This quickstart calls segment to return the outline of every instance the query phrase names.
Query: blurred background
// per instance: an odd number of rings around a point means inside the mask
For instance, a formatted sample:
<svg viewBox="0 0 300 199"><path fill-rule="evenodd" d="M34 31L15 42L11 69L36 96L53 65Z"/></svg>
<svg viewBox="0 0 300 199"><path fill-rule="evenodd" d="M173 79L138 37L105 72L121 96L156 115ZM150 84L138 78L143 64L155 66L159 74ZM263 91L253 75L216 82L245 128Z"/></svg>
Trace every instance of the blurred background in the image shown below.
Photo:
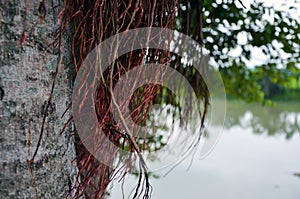
<svg viewBox="0 0 300 199"><path fill-rule="evenodd" d="M300 0L209 0L113 1L91 0L81 1L65 0L66 4L75 9L64 9L61 0L46 1L0 0L0 170L0 198L64 198L79 185L84 194L95 194L93 182L97 185L96 190L105 192L107 183L111 180L110 175L100 175L99 164L88 151L81 147L81 140L76 135L76 129L73 123L71 96L73 84L76 77L76 67L99 42L98 33L103 33L105 39L114 34L125 21L125 25L120 31L144 26L171 27L191 37L202 45L210 56L209 64L222 75L226 92L227 110L224 124L216 124L211 120L212 130L222 127L223 133L212 151L205 158L196 153L177 166L149 172L153 199L197 199L201 198L218 199L224 198L239 199L300 199L300 15ZM126 175L126 182L115 180L110 186L108 198L117 199L129 197L137 184L137 175ZM192 67L186 67L190 62L182 63L175 59L177 70L182 71L202 99L206 99L207 90L202 90L202 80ZM158 134L148 142L158 150L167 145L164 136ZM172 104L173 96L163 88L161 93L161 102L179 108L176 102ZM70 26L60 46L60 31L56 31L59 25L65 27ZM163 163L157 158L153 158L148 167L159 167ZM210 107L222 107L224 101L217 100ZM108 29L100 29L98 19L105 23ZM105 11L103 16L94 12L94 8ZM138 14L134 16L134 4L138 5ZM167 119L162 115L159 121L167 123ZM201 139L208 140L211 132ZM110 97L104 92L100 93L105 97ZM173 114L175 120L179 114ZM105 180L104 185L99 176ZM174 132L178 136L181 131ZM70 19L62 16L69 15ZM128 64L128 71L132 65Z"/></svg>

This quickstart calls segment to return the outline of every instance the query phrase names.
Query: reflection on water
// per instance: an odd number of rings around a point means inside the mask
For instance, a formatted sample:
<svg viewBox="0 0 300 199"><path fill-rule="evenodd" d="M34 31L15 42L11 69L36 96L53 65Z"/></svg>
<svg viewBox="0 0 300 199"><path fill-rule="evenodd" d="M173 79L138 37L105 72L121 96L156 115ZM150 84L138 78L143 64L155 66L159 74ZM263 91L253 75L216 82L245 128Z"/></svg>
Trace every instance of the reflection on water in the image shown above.
<svg viewBox="0 0 300 199"><path fill-rule="evenodd" d="M152 178L151 182L154 188L152 198L155 199L179 199L183 198L192 199L206 198L213 199L222 199L226 198L235 199L280 199L284 198L293 199L300 199L300 158L299 154L300 148L300 108L299 103L277 103L277 107L263 107L259 105L247 104L235 101L228 101L227 108L227 115L225 123L225 128L222 136L212 153L205 160L199 160L195 158L191 169L187 171L190 162L184 162L173 170L168 176L162 177L169 169L163 170L156 173L160 178ZM122 183L115 182L114 187L111 192L111 198L116 199L122 198ZM136 184L134 177L129 177L124 185L125 196L128 196Z"/></svg>
<svg viewBox="0 0 300 199"><path fill-rule="evenodd" d="M250 104L245 104L244 102L234 101L229 101L228 103L226 120L225 127L227 128L231 128L235 126L239 126L243 128L252 128L253 133L260 134L266 133L267 135L271 136L280 134L284 134L287 139L291 138L295 134L300 133L300 104L296 102L291 102L287 103L281 102L277 102L274 107L263 107L257 103L256 105Z"/></svg>
<svg viewBox="0 0 300 199"><path fill-rule="evenodd" d="M300 178L300 173L294 173L295 176Z"/></svg>

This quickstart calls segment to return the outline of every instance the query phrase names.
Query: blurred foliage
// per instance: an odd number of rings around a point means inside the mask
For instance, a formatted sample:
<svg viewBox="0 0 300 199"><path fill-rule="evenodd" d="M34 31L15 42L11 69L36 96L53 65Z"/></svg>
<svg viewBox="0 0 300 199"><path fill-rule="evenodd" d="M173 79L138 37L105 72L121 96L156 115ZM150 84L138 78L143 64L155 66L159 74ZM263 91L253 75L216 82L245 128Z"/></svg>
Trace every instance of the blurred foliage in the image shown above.
<svg viewBox="0 0 300 199"><path fill-rule="evenodd" d="M203 41L205 48L209 50L211 58L221 73L224 81L227 93L250 102L257 102L270 103L269 99L278 92L287 88L300 88L300 72L299 68L300 58L300 23L299 16L291 16L291 12L297 9L293 6L283 5L282 10L277 10L273 7L269 7L260 2L255 2L245 9L239 1L225 0L220 1L206 0L204 4L203 21ZM176 22L178 30L190 35L199 42L201 35L195 35L193 31L199 24L199 5L204 1L198 0L188 2L182 1L179 5L179 16L185 13L191 16L186 18L178 18ZM253 59L253 49L261 51L267 60L262 64L249 68ZM232 50L240 52L233 54ZM295 1L295 4L300 2Z"/></svg>

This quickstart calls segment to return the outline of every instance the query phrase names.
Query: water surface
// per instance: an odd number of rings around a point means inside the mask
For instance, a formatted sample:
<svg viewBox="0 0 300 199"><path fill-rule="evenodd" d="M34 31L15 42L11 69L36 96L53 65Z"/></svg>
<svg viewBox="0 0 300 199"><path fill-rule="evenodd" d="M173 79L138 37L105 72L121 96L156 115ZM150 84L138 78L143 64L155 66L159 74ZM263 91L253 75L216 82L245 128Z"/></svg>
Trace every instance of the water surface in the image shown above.
<svg viewBox="0 0 300 199"><path fill-rule="evenodd" d="M300 104L295 102L283 102L279 103L274 107L263 107L260 105L251 105L236 101L228 101L227 114L224 131L222 136L212 152L209 156L202 160L194 159L192 166L188 171L189 162L185 162L176 167L171 173L164 177L162 176L169 170L165 170L155 173L161 177L157 179L151 177L151 183L154 188L152 196L153 199L183 199L181 198L194 199L204 198L213 199L222 199L226 198L237 199L300 199L300 178L293 174L300 173ZM136 179L130 176L124 187L126 197L136 184ZM112 192L111 198L116 199L121 198L121 188L120 183L115 182Z"/></svg>

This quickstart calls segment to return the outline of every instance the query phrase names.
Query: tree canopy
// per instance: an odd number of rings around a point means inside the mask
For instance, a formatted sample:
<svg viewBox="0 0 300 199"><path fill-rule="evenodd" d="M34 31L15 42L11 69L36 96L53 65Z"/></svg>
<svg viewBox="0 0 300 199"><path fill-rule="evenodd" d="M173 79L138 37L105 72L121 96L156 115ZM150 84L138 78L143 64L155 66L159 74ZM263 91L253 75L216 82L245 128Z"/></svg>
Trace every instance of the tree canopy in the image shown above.
<svg viewBox="0 0 300 199"><path fill-rule="evenodd" d="M271 6L266 6L263 2L255 1L247 8L243 8L240 2L230 0L216 1L206 0L203 12L203 41L205 48L209 49L211 55L222 74L226 88L226 92L247 101L256 101L263 102L269 97L268 93L269 89L266 88L266 84L262 84L263 81L268 81L284 87L290 87L292 82L298 82L297 88L299 88L300 41L300 18L297 14L297 4L300 1L294 1L294 4L283 4L281 11ZM250 63L261 58L263 62L256 64ZM191 15L191 21L195 21L195 15ZM255 57L256 52L259 52L258 56L262 57ZM187 9L182 4L181 9ZM235 53L230 52L235 51Z"/></svg>

